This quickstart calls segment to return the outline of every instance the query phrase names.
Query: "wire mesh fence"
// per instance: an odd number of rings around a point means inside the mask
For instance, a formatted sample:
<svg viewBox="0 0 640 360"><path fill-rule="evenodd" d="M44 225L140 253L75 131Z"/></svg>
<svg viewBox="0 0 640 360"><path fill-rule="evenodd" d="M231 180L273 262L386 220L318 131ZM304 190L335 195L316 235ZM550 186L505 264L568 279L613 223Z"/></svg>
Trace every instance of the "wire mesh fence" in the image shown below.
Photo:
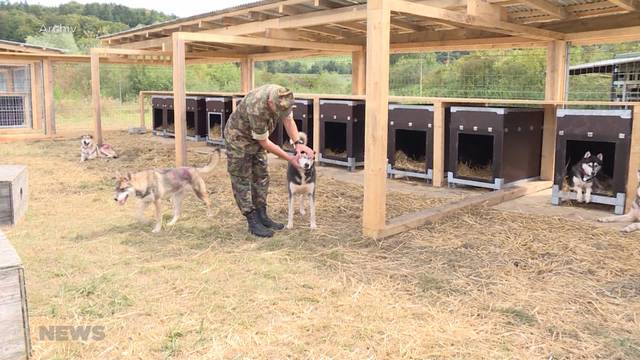
<svg viewBox="0 0 640 360"><path fill-rule="evenodd" d="M429 52L413 54L397 54L391 56L390 73L390 94L398 96L415 96L438 97L516 99L544 99L546 53L545 49L500 49L502 50L471 51Z"/></svg>
<svg viewBox="0 0 640 360"><path fill-rule="evenodd" d="M626 42L626 43L583 46L571 46L569 50L569 63L568 96L569 100L616 101L636 101L640 99L640 42Z"/></svg>
<svg viewBox="0 0 640 360"><path fill-rule="evenodd" d="M31 65L0 65L0 128L13 128L30 127L32 122L32 106L31 83Z"/></svg>

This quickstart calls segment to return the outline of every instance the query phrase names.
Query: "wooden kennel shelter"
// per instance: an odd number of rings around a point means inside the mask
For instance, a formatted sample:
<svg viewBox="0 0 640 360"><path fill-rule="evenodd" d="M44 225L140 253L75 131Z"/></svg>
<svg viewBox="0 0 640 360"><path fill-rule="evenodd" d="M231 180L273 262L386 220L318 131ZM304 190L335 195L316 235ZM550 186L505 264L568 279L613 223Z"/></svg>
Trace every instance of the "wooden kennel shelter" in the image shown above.
<svg viewBox="0 0 640 360"><path fill-rule="evenodd" d="M426 210L386 221L386 204L388 113L389 102L400 103L429 104L433 106L433 186L443 186L445 172L444 149L446 109L451 105L471 105L506 104L511 106L532 105L544 108L544 126L540 164L540 177L548 182L543 186L550 187L553 175L557 108L574 105L595 105L610 106L613 102L567 102L566 97L568 46L640 40L640 14L635 0L475 0L264 0L236 7L124 31L102 37L103 48L91 50L91 62L97 142L101 139L99 84L99 63L104 60L138 58L170 63L173 70L173 91L175 118L176 165L187 165L185 68L187 64L233 61L240 63L242 92L246 94L253 86L253 64L257 61L335 54L351 54L353 62L353 95L346 99L366 101L365 129L363 231L365 235L375 237L388 236L431 221L435 210ZM409 52L494 49L497 48L543 48L547 51L545 100L400 97L389 96L389 57L390 53ZM640 131L634 123L628 171L634 173L640 162ZM344 95L295 94L314 100L314 118L318 119L319 99L345 99ZM493 197L472 201L504 200L517 192L496 192ZM634 194L635 176L628 176L627 194ZM635 103L614 103L633 108L634 118L640 113ZM320 137L314 135L314 148L318 149ZM456 206L436 211L445 214Z"/></svg>

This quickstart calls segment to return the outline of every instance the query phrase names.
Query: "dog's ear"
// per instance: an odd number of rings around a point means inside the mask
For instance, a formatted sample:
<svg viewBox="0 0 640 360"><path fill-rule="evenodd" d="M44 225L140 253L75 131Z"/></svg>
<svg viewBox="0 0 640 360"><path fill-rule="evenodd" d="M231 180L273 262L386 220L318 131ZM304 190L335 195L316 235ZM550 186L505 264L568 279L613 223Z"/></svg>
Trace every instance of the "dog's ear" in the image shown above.
<svg viewBox="0 0 640 360"><path fill-rule="evenodd" d="M598 153L597 156L597 158L601 161L603 161L603 155L602 153Z"/></svg>
<svg viewBox="0 0 640 360"><path fill-rule="evenodd" d="M592 156L591 155L590 151L588 151L584 154L584 158L588 158Z"/></svg>

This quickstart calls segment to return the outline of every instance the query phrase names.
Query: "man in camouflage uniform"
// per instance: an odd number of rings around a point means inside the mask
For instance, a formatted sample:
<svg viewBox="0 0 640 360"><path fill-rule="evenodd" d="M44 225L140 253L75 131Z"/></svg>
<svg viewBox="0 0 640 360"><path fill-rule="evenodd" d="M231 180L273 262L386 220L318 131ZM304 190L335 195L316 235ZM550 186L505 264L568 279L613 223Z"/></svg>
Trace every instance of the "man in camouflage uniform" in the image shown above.
<svg viewBox="0 0 640 360"><path fill-rule="evenodd" d="M301 151L313 156L313 150L296 140L296 156L290 155L269 140L269 134L275 129L278 122L283 120L283 125L291 139L299 139L297 128L292 116L292 108L295 100L291 91L279 85L264 85L251 91L238 103L237 107L226 124L224 134L227 146L228 169L235 199L240 210L247 219L249 232L255 235L263 237L270 237L274 235L272 229L277 230L283 229L285 225L273 221L268 217L266 209L269 178L267 163L267 152L270 152L298 167L298 155Z"/></svg>

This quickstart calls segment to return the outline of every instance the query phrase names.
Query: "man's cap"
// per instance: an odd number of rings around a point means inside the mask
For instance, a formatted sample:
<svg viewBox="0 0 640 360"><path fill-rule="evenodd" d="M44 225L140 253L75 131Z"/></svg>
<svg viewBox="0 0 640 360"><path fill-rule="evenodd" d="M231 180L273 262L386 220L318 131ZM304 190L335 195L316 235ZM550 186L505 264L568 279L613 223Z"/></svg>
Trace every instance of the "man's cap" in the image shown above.
<svg viewBox="0 0 640 360"><path fill-rule="evenodd" d="M294 104L294 96L291 90L287 88L279 88L276 94L274 94L273 102L277 110L283 112L287 112L291 110Z"/></svg>

